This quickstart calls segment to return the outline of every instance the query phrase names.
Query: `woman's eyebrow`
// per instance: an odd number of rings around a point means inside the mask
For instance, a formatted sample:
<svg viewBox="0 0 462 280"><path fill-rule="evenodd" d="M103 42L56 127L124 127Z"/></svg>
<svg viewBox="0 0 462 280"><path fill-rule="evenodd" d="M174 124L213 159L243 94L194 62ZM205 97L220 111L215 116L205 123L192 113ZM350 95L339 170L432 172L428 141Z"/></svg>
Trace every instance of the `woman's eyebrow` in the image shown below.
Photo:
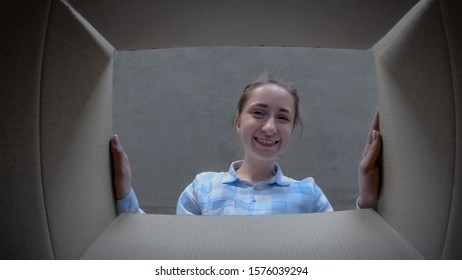
<svg viewBox="0 0 462 280"><path fill-rule="evenodd" d="M291 113L290 110L284 108L280 108L279 111L286 113L290 113L289 114Z"/></svg>
<svg viewBox="0 0 462 280"><path fill-rule="evenodd" d="M257 104L253 104L249 107L251 108L258 107L266 108L269 108L269 105L262 103L255 103ZM283 108L279 108L278 112L279 111L285 113L289 113L290 115L291 111L289 109Z"/></svg>
<svg viewBox="0 0 462 280"><path fill-rule="evenodd" d="M253 104L249 107L260 107L266 108L270 107L266 104L262 103L257 103Z"/></svg>

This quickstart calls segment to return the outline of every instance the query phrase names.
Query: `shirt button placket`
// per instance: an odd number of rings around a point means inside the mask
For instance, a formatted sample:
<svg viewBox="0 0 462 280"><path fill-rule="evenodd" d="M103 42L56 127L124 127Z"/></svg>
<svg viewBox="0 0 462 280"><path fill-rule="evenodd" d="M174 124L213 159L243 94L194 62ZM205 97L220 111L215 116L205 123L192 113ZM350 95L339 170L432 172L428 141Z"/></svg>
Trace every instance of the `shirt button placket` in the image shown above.
<svg viewBox="0 0 462 280"><path fill-rule="evenodd" d="M255 187L254 185L251 189L250 193L250 197L249 206L250 213L254 213L256 200L256 194Z"/></svg>

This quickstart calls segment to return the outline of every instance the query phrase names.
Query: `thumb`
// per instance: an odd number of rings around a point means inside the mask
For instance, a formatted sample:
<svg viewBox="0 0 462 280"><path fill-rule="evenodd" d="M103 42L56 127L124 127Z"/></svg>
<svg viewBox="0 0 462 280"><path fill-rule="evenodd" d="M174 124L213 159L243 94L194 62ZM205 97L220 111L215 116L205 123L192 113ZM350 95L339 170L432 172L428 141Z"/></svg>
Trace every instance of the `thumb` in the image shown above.
<svg viewBox="0 0 462 280"><path fill-rule="evenodd" d="M111 137L111 142L112 146L116 146L114 147L120 146L120 141L118 135L119 134L114 134L112 138Z"/></svg>
<svg viewBox="0 0 462 280"><path fill-rule="evenodd" d="M114 145L118 146L119 144L120 146L120 141L118 135L119 134L114 134L113 138L112 138Z"/></svg>
<svg viewBox="0 0 462 280"><path fill-rule="evenodd" d="M120 142L119 138L117 134L113 134L115 135L111 138L111 151L114 157L120 157L123 155L124 151L124 150Z"/></svg>
<svg viewBox="0 0 462 280"><path fill-rule="evenodd" d="M369 147L365 156L366 157L366 161L370 163L371 164L375 165L375 161L376 161L381 151L381 136L379 132L377 130L373 130L372 133L372 141Z"/></svg>

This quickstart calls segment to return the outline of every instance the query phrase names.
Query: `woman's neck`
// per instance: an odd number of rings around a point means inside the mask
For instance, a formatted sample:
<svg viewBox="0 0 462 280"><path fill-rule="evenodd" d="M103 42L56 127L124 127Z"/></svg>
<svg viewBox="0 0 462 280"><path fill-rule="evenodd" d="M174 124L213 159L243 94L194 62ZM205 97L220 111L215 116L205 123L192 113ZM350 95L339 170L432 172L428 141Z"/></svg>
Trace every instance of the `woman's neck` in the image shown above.
<svg viewBox="0 0 462 280"><path fill-rule="evenodd" d="M264 162L260 161L252 160L245 158L243 163L240 168L236 171L238 175L241 179L249 182L255 184L259 182L266 181L273 177L275 173L274 166L276 162L270 161L266 161Z"/></svg>

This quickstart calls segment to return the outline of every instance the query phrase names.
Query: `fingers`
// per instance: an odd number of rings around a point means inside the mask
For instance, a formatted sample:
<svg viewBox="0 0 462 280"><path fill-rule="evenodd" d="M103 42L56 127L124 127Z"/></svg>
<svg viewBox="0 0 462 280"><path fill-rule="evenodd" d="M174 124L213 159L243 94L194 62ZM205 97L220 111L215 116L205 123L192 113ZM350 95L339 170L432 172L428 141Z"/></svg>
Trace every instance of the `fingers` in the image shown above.
<svg viewBox="0 0 462 280"><path fill-rule="evenodd" d="M373 130L371 130L368 132L367 141L365 147L363 151L363 159L366 156L369 150L371 143L372 145L373 137L372 139Z"/></svg>
<svg viewBox="0 0 462 280"><path fill-rule="evenodd" d="M111 147L111 151L113 158L114 183L116 198L119 199L123 197L130 191L131 185L131 181L132 177L131 170L127 154L125 152L121 144L117 134L116 134L110 139Z"/></svg>
<svg viewBox="0 0 462 280"><path fill-rule="evenodd" d="M381 149L381 137L380 133L379 116L379 112L378 109L375 115L369 132L369 137L368 141L369 147L368 146L367 156L371 156L371 160L375 162L380 153Z"/></svg>
<svg viewBox="0 0 462 280"><path fill-rule="evenodd" d="M120 145L120 141L118 135L119 134L114 134L114 135L111 139L114 145L116 146Z"/></svg>
<svg viewBox="0 0 462 280"><path fill-rule="evenodd" d="M359 202L362 208L375 208L377 204L380 178L380 171L377 160L380 155L382 147L382 140L380 132L379 119L379 112L377 111L370 127L368 134L367 142L364 149L363 156L359 166L358 173L359 192L360 192Z"/></svg>
<svg viewBox="0 0 462 280"><path fill-rule="evenodd" d="M377 130L375 131L380 131L379 120L379 112L377 109L377 111L372 122L370 129L370 131Z"/></svg>
<svg viewBox="0 0 462 280"><path fill-rule="evenodd" d="M381 141L382 141L380 133L376 130L373 130L371 134L372 134L372 141L369 146L367 144L362 162L362 164L363 168L367 170L371 170L375 168L377 165L376 161L379 156L381 152Z"/></svg>
<svg viewBox="0 0 462 280"><path fill-rule="evenodd" d="M125 152L120 142L119 138L117 134L115 134L111 139L111 150L114 160L114 165L116 166L120 166L126 156Z"/></svg>
<svg viewBox="0 0 462 280"><path fill-rule="evenodd" d="M111 139L111 148L112 152L118 152L123 151L123 149L120 143L119 137L116 133Z"/></svg>
<svg viewBox="0 0 462 280"><path fill-rule="evenodd" d="M374 140L374 131L380 132L379 119L379 113L378 109L373 119L372 123L368 132L367 140L363 153L363 157L365 157L368 153L370 149L370 147Z"/></svg>
<svg viewBox="0 0 462 280"><path fill-rule="evenodd" d="M373 141L374 134L373 131L377 131L378 132L380 131L379 120L379 112L378 110L374 116L373 120L368 133L368 142L366 143L371 144Z"/></svg>
<svg viewBox="0 0 462 280"><path fill-rule="evenodd" d="M372 160L374 160L375 161L380 153L381 149L381 136L378 130L373 130L372 135L373 140L369 148L368 155L368 156L370 155Z"/></svg>

